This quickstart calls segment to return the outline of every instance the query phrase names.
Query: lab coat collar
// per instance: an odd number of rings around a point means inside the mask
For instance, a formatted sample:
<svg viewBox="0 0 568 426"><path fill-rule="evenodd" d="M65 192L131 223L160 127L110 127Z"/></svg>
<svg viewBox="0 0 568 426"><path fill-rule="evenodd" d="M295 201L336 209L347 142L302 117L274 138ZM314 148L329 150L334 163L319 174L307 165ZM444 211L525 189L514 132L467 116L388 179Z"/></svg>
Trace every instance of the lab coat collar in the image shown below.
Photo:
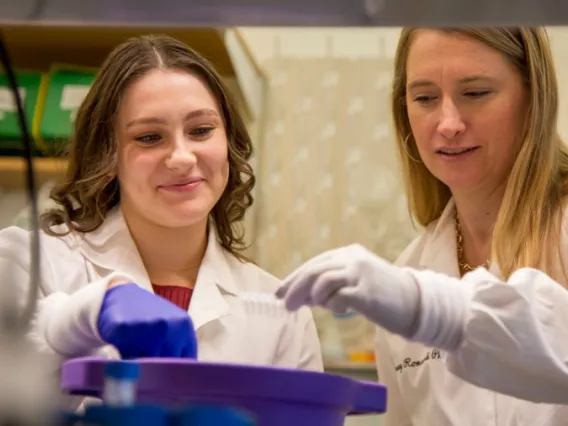
<svg viewBox="0 0 568 426"><path fill-rule="evenodd" d="M223 293L237 294L236 284L230 272L228 260L225 256L229 256L218 242L215 227L210 225L207 248L199 270L191 301L189 308L189 314L193 321L196 330L209 322L225 316L229 313L230 309L228 304L224 297Z"/></svg>
<svg viewBox="0 0 568 426"><path fill-rule="evenodd" d="M429 269L459 278L460 274L457 257L457 247L454 218L456 206L454 200L450 199L437 222L431 225L433 228L431 236L426 241L419 263L421 268ZM491 262L489 272L500 277L499 267L495 262Z"/></svg>
<svg viewBox="0 0 568 426"><path fill-rule="evenodd" d="M214 283L228 293L236 296L240 291L231 271L230 265L239 261L223 248L219 242L217 232L214 226L210 224L209 228L207 248L199 270L196 287L198 283L205 282Z"/></svg>
<svg viewBox="0 0 568 426"><path fill-rule="evenodd" d="M149 291L153 291L149 278L119 207L116 207L108 213L102 225L94 231L82 234L80 234L80 248L84 257L94 265L100 268L113 272L123 273L130 277L135 283Z"/></svg>
<svg viewBox="0 0 568 426"><path fill-rule="evenodd" d="M95 231L81 235L81 249L85 257L92 263L110 271L122 272L128 275L139 285L149 291L153 292L152 286L120 208L116 208L107 214L104 224ZM239 290L231 272L231 262L239 262L225 251L218 241L215 227L210 225L206 251L199 270L189 310L196 329L208 322L227 314L230 308L221 293L238 294Z"/></svg>

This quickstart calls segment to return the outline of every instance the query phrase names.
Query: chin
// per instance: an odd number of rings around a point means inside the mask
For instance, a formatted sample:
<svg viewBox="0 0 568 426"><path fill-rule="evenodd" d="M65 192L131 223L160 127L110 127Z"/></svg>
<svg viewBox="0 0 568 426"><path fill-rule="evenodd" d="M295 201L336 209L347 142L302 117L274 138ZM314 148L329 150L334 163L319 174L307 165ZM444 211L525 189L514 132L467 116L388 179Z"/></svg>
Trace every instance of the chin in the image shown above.
<svg viewBox="0 0 568 426"><path fill-rule="evenodd" d="M161 212L162 213L157 216L164 227L175 228L180 228L189 227L206 221L209 215L209 209L181 209L171 208Z"/></svg>
<svg viewBox="0 0 568 426"><path fill-rule="evenodd" d="M209 211L205 211L201 212L194 212L186 214L182 214L172 215L172 221L173 221L179 224L179 226L189 226L197 224L205 221L208 219Z"/></svg>
<svg viewBox="0 0 568 426"><path fill-rule="evenodd" d="M449 187L452 192L456 191L460 191L469 190L477 187L481 184L483 180L478 177L469 177L465 176L455 177L452 178L440 179L445 185Z"/></svg>

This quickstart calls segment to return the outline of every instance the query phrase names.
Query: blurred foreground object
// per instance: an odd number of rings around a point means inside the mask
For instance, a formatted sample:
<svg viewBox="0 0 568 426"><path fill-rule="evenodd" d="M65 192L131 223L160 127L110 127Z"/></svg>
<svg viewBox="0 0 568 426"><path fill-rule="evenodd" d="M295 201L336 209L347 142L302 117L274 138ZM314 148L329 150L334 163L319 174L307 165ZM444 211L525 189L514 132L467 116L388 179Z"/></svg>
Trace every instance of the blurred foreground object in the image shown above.
<svg viewBox="0 0 568 426"><path fill-rule="evenodd" d="M0 24L14 22L62 23L143 25L208 26L379 26L511 26L559 25L568 22L568 2L561 0L433 0L425 1L411 0L210 0L206 2L181 0L158 1L154 0L85 0L81 2L70 0L22 0L15 2L0 2Z"/></svg>

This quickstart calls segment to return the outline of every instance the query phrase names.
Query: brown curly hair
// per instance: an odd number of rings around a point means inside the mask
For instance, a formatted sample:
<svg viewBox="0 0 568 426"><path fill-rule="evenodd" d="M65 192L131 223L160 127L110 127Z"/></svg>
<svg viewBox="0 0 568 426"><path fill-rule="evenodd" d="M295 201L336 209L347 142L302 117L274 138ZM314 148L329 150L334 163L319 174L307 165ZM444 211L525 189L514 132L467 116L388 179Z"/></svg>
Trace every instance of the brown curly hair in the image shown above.
<svg viewBox="0 0 568 426"><path fill-rule="evenodd" d="M115 137L114 126L122 95L129 85L149 72L158 69L173 69L185 71L201 78L213 93L219 105L224 122L228 141L229 176L227 185L221 197L210 214L221 245L229 252L242 261L249 261L240 251L247 248L244 238L243 218L246 211L253 203L251 192L256 181L252 168L248 162L253 153L251 139L237 106L219 75L208 61L183 43L168 36L143 36L130 39L113 50L103 64L89 92L78 110L69 149L69 163L65 179L52 190L50 197L58 204L57 208L45 212L41 217L41 229L49 235L61 236L73 231L85 233L93 231L102 225L109 210L118 205L120 200L119 186L116 175L117 159L117 142ZM68 229L63 233L55 231L53 227L64 223Z"/></svg>

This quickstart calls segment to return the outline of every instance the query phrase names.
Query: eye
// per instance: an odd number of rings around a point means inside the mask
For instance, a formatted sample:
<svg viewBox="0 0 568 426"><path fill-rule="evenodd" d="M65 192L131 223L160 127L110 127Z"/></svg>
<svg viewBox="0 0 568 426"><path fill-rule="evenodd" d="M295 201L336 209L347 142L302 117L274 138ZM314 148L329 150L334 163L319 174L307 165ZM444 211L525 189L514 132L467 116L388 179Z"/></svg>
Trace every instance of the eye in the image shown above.
<svg viewBox="0 0 568 426"><path fill-rule="evenodd" d="M198 139L204 139L208 137L213 131L215 127L206 126L202 126L204 127L199 127L192 130L191 129L190 135Z"/></svg>
<svg viewBox="0 0 568 426"><path fill-rule="evenodd" d="M157 134L147 134L149 135L145 135L135 138L137 141L147 145L154 144L161 140L161 136Z"/></svg>
<svg viewBox="0 0 568 426"><path fill-rule="evenodd" d="M427 104L433 101L436 98L434 96L424 95L419 95L414 98L414 102L416 102L422 104Z"/></svg>
<svg viewBox="0 0 568 426"><path fill-rule="evenodd" d="M466 96L472 98L480 98L486 96L491 93L491 91L485 90L479 90L475 91L469 91L465 93Z"/></svg>

